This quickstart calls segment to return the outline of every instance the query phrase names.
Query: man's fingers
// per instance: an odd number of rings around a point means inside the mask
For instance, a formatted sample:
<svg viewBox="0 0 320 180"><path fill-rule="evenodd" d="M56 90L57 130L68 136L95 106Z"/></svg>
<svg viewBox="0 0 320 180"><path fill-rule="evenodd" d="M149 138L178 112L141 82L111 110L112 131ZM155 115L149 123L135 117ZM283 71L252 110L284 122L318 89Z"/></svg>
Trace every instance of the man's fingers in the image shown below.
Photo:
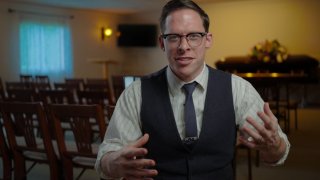
<svg viewBox="0 0 320 180"><path fill-rule="evenodd" d="M267 101L264 105L264 113L268 115L270 118L273 117L273 114L271 110L268 102Z"/></svg>
<svg viewBox="0 0 320 180"><path fill-rule="evenodd" d="M155 166L155 162L154 160L146 159L135 159L131 160L129 163L128 161L127 167L136 168L140 168L151 167Z"/></svg>
<svg viewBox="0 0 320 180"><path fill-rule="evenodd" d="M264 123L264 127L269 130L272 130L273 131L277 129L277 120L273 113L272 112L269 106L269 103L265 103L264 106L264 112L258 112L258 115L260 118Z"/></svg>
<svg viewBox="0 0 320 180"><path fill-rule="evenodd" d="M150 177L153 177L157 175L158 174L157 170L151 169L131 169L127 171L125 175L126 178L131 180L131 179L135 180L133 179L140 179L138 180L145 179L143 180L148 179L153 179Z"/></svg>
<svg viewBox="0 0 320 180"><path fill-rule="evenodd" d="M253 139L249 139L247 136L247 141L251 141L249 140L253 141L249 143L251 143L256 142L261 139L261 134L260 136L261 132L259 131L263 131L264 128L258 123L251 118L249 116L247 119L247 122L251 124L254 128L254 129L251 128L247 126L243 126L240 130L243 134L247 134L248 136L252 138Z"/></svg>
<svg viewBox="0 0 320 180"><path fill-rule="evenodd" d="M126 168L125 175L128 179L148 179L157 175L158 174L157 170L153 169L150 168L154 166L155 166L155 162L153 160L147 159L133 159L127 164Z"/></svg>
<svg viewBox="0 0 320 180"><path fill-rule="evenodd" d="M141 157L147 154L147 150L146 148L142 148L147 142L149 138L149 136L150 135L146 134L140 138L136 141L128 145L126 150L122 152L122 156L123 156L130 159L134 159L138 157Z"/></svg>
<svg viewBox="0 0 320 180"><path fill-rule="evenodd" d="M256 136L257 136L262 133L264 134L265 133L265 129L263 125L253 119L254 118L249 117L246 119L249 124L251 124L256 131L255 132L252 128L251 130L248 126L247 129L249 131L251 131L250 135L251 133L251 135L256 134Z"/></svg>
<svg viewBox="0 0 320 180"><path fill-rule="evenodd" d="M138 148L142 147L144 145L148 142L149 138L149 134L144 134L143 136L129 146L132 146Z"/></svg>

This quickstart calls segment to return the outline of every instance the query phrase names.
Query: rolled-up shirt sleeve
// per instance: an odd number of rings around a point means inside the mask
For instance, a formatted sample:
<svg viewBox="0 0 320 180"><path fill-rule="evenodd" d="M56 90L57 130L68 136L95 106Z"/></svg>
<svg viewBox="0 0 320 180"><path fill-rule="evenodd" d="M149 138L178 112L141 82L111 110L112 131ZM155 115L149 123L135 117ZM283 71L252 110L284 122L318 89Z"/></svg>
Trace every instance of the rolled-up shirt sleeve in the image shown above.
<svg viewBox="0 0 320 180"><path fill-rule="evenodd" d="M103 174L101 167L101 159L106 153L120 150L122 147L136 140L142 136L140 117L141 99L141 83L139 79L130 85L121 95L118 100L114 111L107 128L103 142L100 144L98 152L97 159L95 165L96 170L102 178L109 179L108 174Z"/></svg>
<svg viewBox="0 0 320 180"><path fill-rule="evenodd" d="M236 118L236 122L240 127L246 124L246 118L249 116L260 123L263 123L261 119L258 117L257 112L261 111L263 112L264 101L256 90L249 82L238 76L234 75L232 75L232 90L233 94L234 106ZM286 150L282 158L277 162L273 164L268 164L271 165L279 165L283 164L285 160L286 160L289 153L290 148L290 144L286 135L282 130L278 124L278 132L280 137L285 141L286 145ZM250 124L249 127L253 128Z"/></svg>

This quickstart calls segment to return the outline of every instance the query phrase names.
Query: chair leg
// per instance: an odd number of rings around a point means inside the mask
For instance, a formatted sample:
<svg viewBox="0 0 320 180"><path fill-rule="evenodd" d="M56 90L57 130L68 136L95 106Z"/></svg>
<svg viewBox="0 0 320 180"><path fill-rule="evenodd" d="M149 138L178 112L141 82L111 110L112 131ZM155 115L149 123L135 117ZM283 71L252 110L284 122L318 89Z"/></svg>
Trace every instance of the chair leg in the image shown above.
<svg viewBox="0 0 320 180"><path fill-rule="evenodd" d="M287 124L286 125L286 133L289 134L290 132L290 109L288 109L288 116L286 117L284 117Z"/></svg>
<svg viewBox="0 0 320 180"><path fill-rule="evenodd" d="M255 160L256 167L259 167L260 163L260 153L257 149L256 154L256 162Z"/></svg>
<svg viewBox="0 0 320 180"><path fill-rule="evenodd" d="M294 111L295 113L295 130L299 129L298 128L298 117L297 112L297 108L296 106Z"/></svg>
<svg viewBox="0 0 320 180"><path fill-rule="evenodd" d="M236 165L237 151L237 146L234 151L234 155L232 163L233 169L233 179L236 180Z"/></svg>
<svg viewBox="0 0 320 180"><path fill-rule="evenodd" d="M2 156L3 162L3 179L6 180L11 180L12 178L12 160L9 156L5 155Z"/></svg>
<svg viewBox="0 0 320 180"><path fill-rule="evenodd" d="M58 162L48 162L50 163L49 168L50 166L50 179L53 180L59 180L63 178L63 170L61 164Z"/></svg>
<svg viewBox="0 0 320 180"><path fill-rule="evenodd" d="M248 153L248 180L252 180L252 170L251 155L251 151L248 147L247 151Z"/></svg>
<svg viewBox="0 0 320 180"><path fill-rule="evenodd" d="M247 149L247 153L248 159L247 157L248 171L248 180L252 180L252 165L251 150L250 148L245 147L246 151ZM234 180L236 180L236 166L237 150L238 149L237 147L234 153L233 166L233 170Z"/></svg>
<svg viewBox="0 0 320 180"><path fill-rule="evenodd" d="M20 154L19 153L15 153L14 156L14 179L17 180L22 180L27 179L27 174L25 161L24 157Z"/></svg>
<svg viewBox="0 0 320 180"><path fill-rule="evenodd" d="M67 180L72 180L73 178L73 165L72 160L68 159L63 158L65 159L63 159L64 175L65 176L64 179Z"/></svg>

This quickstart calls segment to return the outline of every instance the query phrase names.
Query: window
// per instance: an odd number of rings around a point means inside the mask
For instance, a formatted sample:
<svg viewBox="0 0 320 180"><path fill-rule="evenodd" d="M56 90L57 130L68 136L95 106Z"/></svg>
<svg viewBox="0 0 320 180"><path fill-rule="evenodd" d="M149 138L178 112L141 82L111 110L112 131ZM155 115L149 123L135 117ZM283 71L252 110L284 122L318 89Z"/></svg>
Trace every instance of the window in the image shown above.
<svg viewBox="0 0 320 180"><path fill-rule="evenodd" d="M72 75L72 53L71 42L70 29L65 19L57 19L49 17L32 17L32 18L24 16L21 20L19 25L20 43L20 74L43 75L48 75L54 79L62 79L65 77Z"/></svg>

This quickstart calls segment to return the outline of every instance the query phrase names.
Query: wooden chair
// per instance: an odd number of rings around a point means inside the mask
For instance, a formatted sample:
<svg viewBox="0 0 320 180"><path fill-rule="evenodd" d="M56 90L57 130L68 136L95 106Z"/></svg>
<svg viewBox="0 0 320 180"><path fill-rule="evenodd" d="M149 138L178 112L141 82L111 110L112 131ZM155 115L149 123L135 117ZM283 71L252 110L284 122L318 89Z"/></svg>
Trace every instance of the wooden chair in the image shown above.
<svg viewBox="0 0 320 180"><path fill-rule="evenodd" d="M44 105L53 104L74 104L74 98L72 92L71 92L68 90L40 90L39 93L40 98Z"/></svg>
<svg viewBox="0 0 320 180"><path fill-rule="evenodd" d="M6 90L13 89L31 89L31 87L26 84L27 83L21 82L5 82Z"/></svg>
<svg viewBox="0 0 320 180"><path fill-rule="evenodd" d="M68 90L72 92L75 92L82 89L83 88L80 88L78 84L70 83L63 82L61 83L55 82L54 85L54 89L57 90Z"/></svg>
<svg viewBox="0 0 320 180"><path fill-rule="evenodd" d="M85 91L77 91L77 95L79 104L99 104L102 108L104 111L104 112L106 119L106 123L108 123L110 119L109 118L109 111L108 106L112 104L112 100L109 93L102 91L94 90L96 91L87 90L83 90Z"/></svg>
<svg viewBox="0 0 320 180"><path fill-rule="evenodd" d="M288 134L290 131L290 111L292 110L294 111L294 115L295 129L296 131L298 128L298 111L299 101L295 100L292 100L290 96L290 84L285 84L284 87L285 92L284 99L280 100L279 105L281 107L282 107L286 108L287 112L287 116L286 114L288 120L287 123L289 124L285 125L288 127L287 132Z"/></svg>
<svg viewBox="0 0 320 180"><path fill-rule="evenodd" d="M115 105L111 104L110 103L107 107L107 116L110 121L111 119L111 118L113 114L115 107Z"/></svg>
<svg viewBox="0 0 320 180"><path fill-rule="evenodd" d="M125 88L125 84L124 77L125 76L119 75L115 76L112 76L112 85L114 94L115 102L116 102Z"/></svg>
<svg viewBox="0 0 320 180"><path fill-rule="evenodd" d="M110 90L109 81L106 79L94 78L90 78L88 79L87 79L85 84L84 85L84 90L89 90L94 91L96 90L109 92Z"/></svg>
<svg viewBox="0 0 320 180"><path fill-rule="evenodd" d="M54 121L54 128L57 136L57 140L59 152L63 163L63 168L65 171L66 179L73 179L73 168L83 168L77 179L79 179L86 169L90 168L90 169L94 168L96 158L99 145L103 139L106 129L106 124L105 124L103 111L100 105L59 105L55 104L49 106L52 117ZM92 120L95 120L99 128L99 141L93 141L93 137L94 131L91 127ZM72 129L70 136L66 137L63 131L61 124L62 120L65 122L69 122Z"/></svg>
<svg viewBox="0 0 320 180"><path fill-rule="evenodd" d="M20 74L20 82L27 83L33 83L34 81L33 76L31 75L24 74Z"/></svg>
<svg viewBox="0 0 320 180"><path fill-rule="evenodd" d="M14 166L14 175L15 179L26 179L28 172L38 163L45 163L49 165L50 169L50 179L59 179L62 177L61 172L59 166L59 162L54 150L49 132L49 127L46 118L44 110L39 102L37 103L4 102L0 104L1 112L3 116L5 129L6 129L9 145L13 152ZM32 161L33 163L27 171L26 167L26 161Z"/></svg>
<svg viewBox="0 0 320 180"><path fill-rule="evenodd" d="M7 100L10 101L27 102L35 102L40 101L38 94L34 89L8 89L7 92Z"/></svg>
<svg viewBox="0 0 320 180"><path fill-rule="evenodd" d="M49 77L50 76L44 75L36 75L35 78L35 87L39 90L50 90L51 88Z"/></svg>
<svg viewBox="0 0 320 180"><path fill-rule="evenodd" d="M80 104L97 104L101 105L101 106L104 110L109 103L110 105L111 99L110 94L104 91L100 91L96 90L96 91L85 90L83 91L77 91L77 93L78 99Z"/></svg>
<svg viewBox="0 0 320 180"><path fill-rule="evenodd" d="M40 83L46 83L50 84L50 80L48 75L35 75L35 82Z"/></svg>
<svg viewBox="0 0 320 180"><path fill-rule="evenodd" d="M24 74L20 74L20 82L25 84L28 88L33 88L34 86L35 81L34 80L32 75Z"/></svg>
<svg viewBox="0 0 320 180"><path fill-rule="evenodd" d="M248 170L247 168L248 172L248 180L252 180L252 165L251 150L250 148L242 144L240 144L239 140L238 142L238 138L235 146L235 147L233 163L234 179L234 180L238 179L236 178L237 176L236 171L237 163L238 151L246 151L247 153L247 164ZM237 137L239 134L238 128L240 127L237 127Z"/></svg>
<svg viewBox="0 0 320 180"><path fill-rule="evenodd" d="M83 87L84 83L85 83L83 78L65 78L65 83L69 85L69 87L74 87L75 89L74 88L75 92L77 90L83 90Z"/></svg>
<svg viewBox="0 0 320 180"><path fill-rule="evenodd" d="M4 86L3 85L2 79L0 77L0 101L4 101L6 99L5 90Z"/></svg>
<svg viewBox="0 0 320 180"><path fill-rule="evenodd" d="M9 180L12 179L12 175L13 165L12 160L13 162L13 155L11 150L8 145L7 139L3 131L3 122L0 122L0 155L2 159L3 172L3 176L2 179L7 180L5 179ZM0 113L0 119L1 117L1 111Z"/></svg>
<svg viewBox="0 0 320 180"><path fill-rule="evenodd" d="M86 81L85 85L84 83L84 90L91 91L104 91L107 95L108 93L109 104L113 104L115 103L110 86L109 81L107 79L99 78L89 78Z"/></svg>
<svg viewBox="0 0 320 180"><path fill-rule="evenodd" d="M47 107L51 104L74 104L75 102L74 97L72 92L68 90L40 90L39 93L40 100L41 100L45 108L46 113L48 118L48 121L51 127L53 127L53 121L51 116L50 109ZM70 128L69 124L65 123L63 127L64 127L64 131L69 131L70 129ZM53 129L50 129L50 132L54 139L56 138L56 136Z"/></svg>

